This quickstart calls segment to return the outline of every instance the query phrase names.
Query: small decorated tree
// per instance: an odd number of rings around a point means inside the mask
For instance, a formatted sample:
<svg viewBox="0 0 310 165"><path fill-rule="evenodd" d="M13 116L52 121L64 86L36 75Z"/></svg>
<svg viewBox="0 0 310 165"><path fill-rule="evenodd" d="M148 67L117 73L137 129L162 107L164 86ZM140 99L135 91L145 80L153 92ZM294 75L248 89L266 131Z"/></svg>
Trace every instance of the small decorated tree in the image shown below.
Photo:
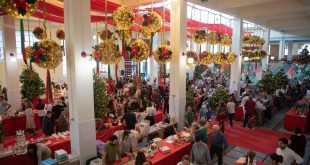
<svg viewBox="0 0 310 165"><path fill-rule="evenodd" d="M257 86L259 90L259 91L266 92L269 94L271 94L276 90L276 86L274 77L269 67L267 69L263 71L262 75L262 79L258 82Z"/></svg>
<svg viewBox="0 0 310 165"><path fill-rule="evenodd" d="M38 73L33 69L32 70L27 66L22 72L20 76L20 83L22 84L21 88L21 92L24 98L30 98L28 99L42 95L45 91L45 86L43 82L40 78Z"/></svg>
<svg viewBox="0 0 310 165"><path fill-rule="evenodd" d="M218 86L216 89L214 94L212 95L211 100L211 104L213 109L217 109L218 106L220 101L224 101L226 103L228 100L228 90L223 86Z"/></svg>
<svg viewBox="0 0 310 165"><path fill-rule="evenodd" d="M278 87L288 85L289 81L287 76L283 68L281 68L274 76L276 87Z"/></svg>
<svg viewBox="0 0 310 165"><path fill-rule="evenodd" d="M189 105L193 108L195 108L195 103L194 98L195 94L193 89L190 87L188 87L186 93L186 105Z"/></svg>
<svg viewBox="0 0 310 165"><path fill-rule="evenodd" d="M196 65L194 71L194 80L201 78L201 70L200 65Z"/></svg>
<svg viewBox="0 0 310 165"><path fill-rule="evenodd" d="M109 113L110 111L109 107L108 109L107 107L109 103L110 99L107 89L107 84L103 79L96 75L94 75L94 81L93 86L94 92L93 90L94 96L94 105L95 117L98 118L102 118L103 115Z"/></svg>

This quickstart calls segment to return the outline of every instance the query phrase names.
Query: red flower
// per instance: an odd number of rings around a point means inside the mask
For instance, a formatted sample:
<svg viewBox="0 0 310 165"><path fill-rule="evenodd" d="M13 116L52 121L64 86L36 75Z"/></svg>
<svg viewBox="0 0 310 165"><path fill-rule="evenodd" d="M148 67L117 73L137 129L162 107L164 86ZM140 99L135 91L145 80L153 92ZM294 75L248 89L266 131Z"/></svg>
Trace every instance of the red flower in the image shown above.
<svg viewBox="0 0 310 165"><path fill-rule="evenodd" d="M151 20L151 17L148 15L145 19L144 17L144 21L146 24L150 24Z"/></svg>
<svg viewBox="0 0 310 165"><path fill-rule="evenodd" d="M138 47L137 46L133 46L131 52L131 54L135 55L133 56L138 56Z"/></svg>
<svg viewBox="0 0 310 165"><path fill-rule="evenodd" d="M167 49L163 49L162 52L163 57L166 58L168 57L168 50Z"/></svg>

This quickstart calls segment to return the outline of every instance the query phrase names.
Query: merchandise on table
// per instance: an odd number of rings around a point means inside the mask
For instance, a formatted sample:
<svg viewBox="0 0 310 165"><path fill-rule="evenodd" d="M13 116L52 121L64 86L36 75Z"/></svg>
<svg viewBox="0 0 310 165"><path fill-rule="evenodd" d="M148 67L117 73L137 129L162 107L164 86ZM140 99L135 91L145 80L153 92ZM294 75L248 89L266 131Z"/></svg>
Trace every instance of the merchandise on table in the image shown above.
<svg viewBox="0 0 310 165"><path fill-rule="evenodd" d="M28 142L27 144L26 139L24 133L24 131L22 130L18 130L20 131L16 131L16 144L14 148L14 154L19 155L28 153L27 152L27 148Z"/></svg>
<svg viewBox="0 0 310 165"><path fill-rule="evenodd" d="M48 159L47 159L41 162L41 165L57 165L57 164L56 160L50 158Z"/></svg>
<svg viewBox="0 0 310 165"><path fill-rule="evenodd" d="M161 153L167 153L171 152L170 148L166 146L162 146L164 147L160 147L159 149Z"/></svg>

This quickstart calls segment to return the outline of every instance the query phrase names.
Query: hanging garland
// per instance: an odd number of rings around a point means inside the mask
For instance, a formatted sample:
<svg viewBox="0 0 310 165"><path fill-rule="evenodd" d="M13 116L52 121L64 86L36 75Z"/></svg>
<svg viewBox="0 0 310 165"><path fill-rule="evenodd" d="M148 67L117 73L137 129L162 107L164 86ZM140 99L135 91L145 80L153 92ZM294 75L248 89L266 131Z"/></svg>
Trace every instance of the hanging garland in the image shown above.
<svg viewBox="0 0 310 165"><path fill-rule="evenodd" d="M59 45L54 41L50 39L45 39L43 40L35 43L32 48L31 62L35 62L39 67L46 69L55 69L62 61L62 49L60 45Z"/></svg>
<svg viewBox="0 0 310 165"><path fill-rule="evenodd" d="M147 43L146 43L141 39L137 39L130 43L130 44L126 49L128 53L131 60L135 62L140 62L146 60L149 54L150 49Z"/></svg>
<svg viewBox="0 0 310 165"><path fill-rule="evenodd" d="M220 44L223 46L230 46L232 44L232 40L230 35L226 33L222 35L221 34L220 40Z"/></svg>
<svg viewBox="0 0 310 165"><path fill-rule="evenodd" d="M196 30L193 35L192 37L194 42L195 42L195 43L200 45L206 42L208 38L207 35L206 30L202 30L204 29L200 30Z"/></svg>
<svg viewBox="0 0 310 165"><path fill-rule="evenodd" d="M186 64L187 66L191 66L199 63L199 57L198 57L196 52L191 50L190 50L186 52L186 56L187 56L186 60ZM193 60L193 63L188 63L188 59L191 58L193 58L194 62Z"/></svg>
<svg viewBox="0 0 310 165"><path fill-rule="evenodd" d="M37 6L37 4L38 0L2 0L0 3L0 7L3 8L4 8L5 12L14 17L18 19L31 16L34 11L36 10Z"/></svg>
<svg viewBox="0 0 310 165"><path fill-rule="evenodd" d="M46 30L44 28L40 27L36 27L33 31L33 33L35 37L36 38L40 40L47 38Z"/></svg>
<svg viewBox="0 0 310 165"><path fill-rule="evenodd" d="M155 51L154 54L154 58L158 63L163 64L168 62L172 59L172 55L173 53L170 47L164 44L160 45Z"/></svg>
<svg viewBox="0 0 310 165"><path fill-rule="evenodd" d="M162 26L163 22L162 24L162 19L160 15L156 12L147 12L147 13L143 15L143 22L142 26L146 32L151 34L151 32L155 32L159 31Z"/></svg>
<svg viewBox="0 0 310 165"><path fill-rule="evenodd" d="M130 8L123 6L121 6L114 11L112 15L113 22L115 23L117 28L121 30L130 30L130 28L133 22L133 12Z"/></svg>
<svg viewBox="0 0 310 165"><path fill-rule="evenodd" d="M63 29L64 28L61 28L57 30L56 33L56 37L60 40L64 40L65 38L65 33Z"/></svg>
<svg viewBox="0 0 310 165"><path fill-rule="evenodd" d="M100 62L104 64L114 64L119 63L122 59L122 55L121 55L119 50L119 46L115 44L113 40L108 40L101 42L98 46L98 51L101 58Z"/></svg>
<svg viewBox="0 0 310 165"><path fill-rule="evenodd" d="M213 31L209 33L207 38L208 42L212 45L218 44L220 41L220 36L218 32L214 31Z"/></svg>
<svg viewBox="0 0 310 165"><path fill-rule="evenodd" d="M200 63L204 65L208 65L212 63L213 61L214 55L209 51L204 51L200 54L199 58L200 60Z"/></svg>
<svg viewBox="0 0 310 165"><path fill-rule="evenodd" d="M107 29L104 29L100 31L99 34L99 38L103 41L112 39L113 35L111 31Z"/></svg>

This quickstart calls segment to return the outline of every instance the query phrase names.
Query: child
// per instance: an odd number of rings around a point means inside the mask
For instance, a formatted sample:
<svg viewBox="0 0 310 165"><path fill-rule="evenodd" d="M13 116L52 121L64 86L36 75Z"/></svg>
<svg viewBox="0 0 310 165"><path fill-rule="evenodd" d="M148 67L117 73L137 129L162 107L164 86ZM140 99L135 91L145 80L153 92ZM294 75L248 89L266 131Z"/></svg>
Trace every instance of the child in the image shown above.
<svg viewBox="0 0 310 165"><path fill-rule="evenodd" d="M254 126L255 124L255 116L256 115L252 114L251 115L248 122L248 128L253 129L251 130L255 130Z"/></svg>

